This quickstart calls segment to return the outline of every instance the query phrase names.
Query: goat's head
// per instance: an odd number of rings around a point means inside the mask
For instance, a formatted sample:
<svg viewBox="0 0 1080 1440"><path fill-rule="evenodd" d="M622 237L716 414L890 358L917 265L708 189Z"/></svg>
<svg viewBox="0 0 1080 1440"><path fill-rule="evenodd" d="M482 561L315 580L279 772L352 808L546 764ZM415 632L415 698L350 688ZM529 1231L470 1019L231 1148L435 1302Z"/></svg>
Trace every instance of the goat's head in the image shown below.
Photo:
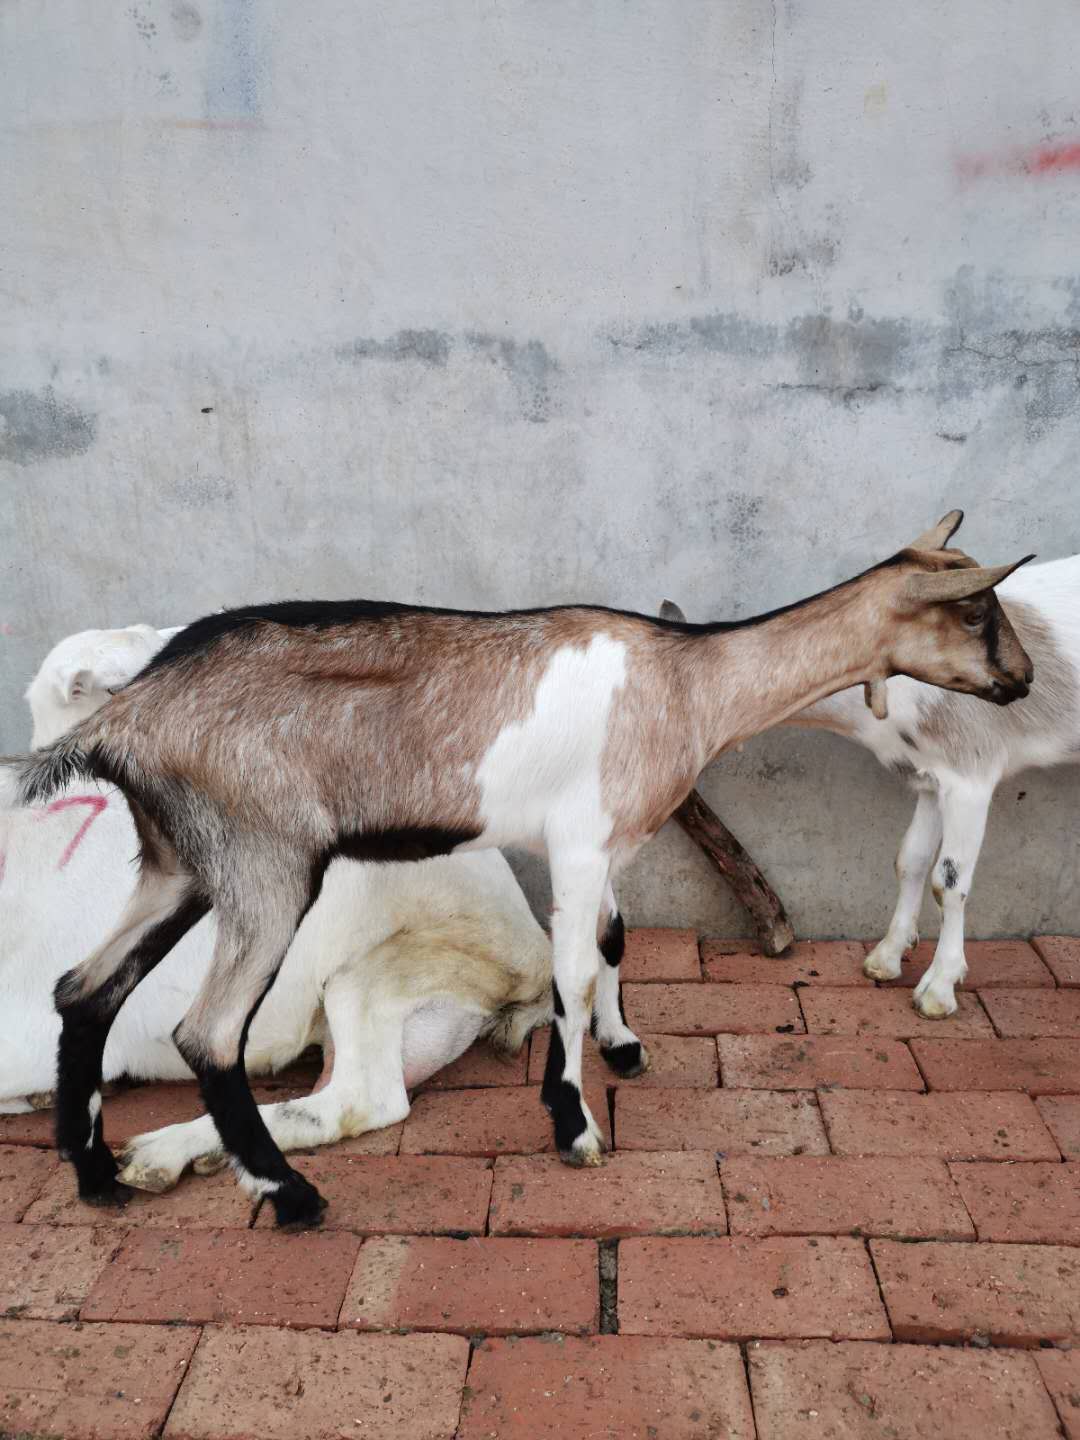
<svg viewBox="0 0 1080 1440"><path fill-rule="evenodd" d="M35 749L48 744L96 711L114 691L132 679L161 647L172 632L162 632L148 625L140 624L115 630L91 630L70 636L58 643L48 654L26 692L33 721L32 745Z"/></svg>
<svg viewBox="0 0 1080 1440"><path fill-rule="evenodd" d="M1004 705L1027 695L1034 670L993 589L1033 555L1003 566L983 567L961 551L945 547L963 519L963 512L955 509L875 573L884 581L891 633L886 673L900 673L943 688L964 692ZM867 701L878 715L885 714L883 681L873 678L867 688Z"/></svg>

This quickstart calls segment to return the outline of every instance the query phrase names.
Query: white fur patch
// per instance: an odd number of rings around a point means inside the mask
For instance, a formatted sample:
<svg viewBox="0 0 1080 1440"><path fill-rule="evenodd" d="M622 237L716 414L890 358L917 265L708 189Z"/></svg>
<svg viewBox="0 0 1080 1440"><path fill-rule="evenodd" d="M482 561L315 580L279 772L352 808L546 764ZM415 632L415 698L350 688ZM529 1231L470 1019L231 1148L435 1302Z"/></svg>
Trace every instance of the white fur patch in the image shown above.
<svg viewBox="0 0 1080 1440"><path fill-rule="evenodd" d="M574 817L575 838L592 847L604 844L612 824L602 805L600 768L612 702L626 679L626 646L606 635L595 635L587 647L565 646L554 653L536 689L532 711L522 722L504 726L477 766L476 779L481 789L481 812L485 828L477 846L540 842L546 838L552 812L563 811Z"/></svg>

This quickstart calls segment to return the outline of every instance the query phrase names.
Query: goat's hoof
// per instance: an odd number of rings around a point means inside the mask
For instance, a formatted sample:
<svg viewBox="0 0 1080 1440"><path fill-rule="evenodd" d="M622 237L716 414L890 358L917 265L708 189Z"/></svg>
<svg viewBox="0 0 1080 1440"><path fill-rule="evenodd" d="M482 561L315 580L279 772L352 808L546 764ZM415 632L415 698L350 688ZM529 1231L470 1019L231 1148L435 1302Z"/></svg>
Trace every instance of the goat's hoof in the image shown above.
<svg viewBox="0 0 1080 1440"><path fill-rule="evenodd" d="M879 981L891 981L900 977L902 972L900 959L893 960L886 956L879 954L879 947L872 951L866 958L862 967L864 975L868 978Z"/></svg>
<svg viewBox="0 0 1080 1440"><path fill-rule="evenodd" d="M122 1155L121 1162L123 1166L118 1178L123 1185L149 1193L162 1194L175 1187L181 1177L176 1173L163 1167L141 1164Z"/></svg>
<svg viewBox="0 0 1080 1440"><path fill-rule="evenodd" d="M916 1011L926 1019L937 1020L944 1019L956 1013L958 1007L955 997L946 1000L936 995L927 992L913 997L913 1005Z"/></svg>
<svg viewBox="0 0 1080 1440"><path fill-rule="evenodd" d="M608 1067L623 1079L634 1078L648 1071L651 1062L648 1053L642 1044L637 1040L623 1044L609 1047L601 1047L601 1053Z"/></svg>
<svg viewBox="0 0 1080 1440"><path fill-rule="evenodd" d="M604 1164L603 1147L591 1143L591 1137L581 1137L582 1144L575 1140L574 1146L569 1150L560 1151L560 1158L562 1162L574 1168L598 1168Z"/></svg>
<svg viewBox="0 0 1080 1440"><path fill-rule="evenodd" d="M79 1198L82 1203L98 1208L124 1208L135 1193L132 1189L116 1180L112 1180L102 1187L94 1190L85 1192L80 1189Z"/></svg>
<svg viewBox="0 0 1080 1440"><path fill-rule="evenodd" d="M292 1176L269 1196L274 1207L277 1227L292 1231L314 1228L321 1225L324 1213L328 1204L315 1187L294 1171Z"/></svg>

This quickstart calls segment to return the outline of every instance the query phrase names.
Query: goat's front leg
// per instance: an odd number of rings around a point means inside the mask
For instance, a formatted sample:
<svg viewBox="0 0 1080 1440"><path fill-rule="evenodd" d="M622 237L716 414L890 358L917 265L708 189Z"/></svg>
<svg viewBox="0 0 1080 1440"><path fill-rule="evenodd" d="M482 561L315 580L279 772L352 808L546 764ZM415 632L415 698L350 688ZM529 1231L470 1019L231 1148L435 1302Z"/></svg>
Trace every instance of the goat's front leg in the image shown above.
<svg viewBox="0 0 1080 1440"><path fill-rule="evenodd" d="M605 887L601 910L599 947L603 962L599 964L592 1020L593 1035L608 1066L622 1078L631 1078L645 1072L649 1066L648 1054L638 1038L625 1022L620 989L620 966L625 950L625 927L609 882Z"/></svg>
<svg viewBox="0 0 1080 1440"><path fill-rule="evenodd" d="M943 1018L957 1011L954 987L963 981L967 971L964 949L964 909L981 847L994 787L966 782L946 784L942 789L943 833L940 853L932 875L932 891L942 913L942 924L933 962L914 991L913 1000L916 1009L927 1018Z"/></svg>
<svg viewBox="0 0 1080 1440"><path fill-rule="evenodd" d="M553 1117L556 1145L564 1162L577 1166L600 1165L604 1144L602 1135L582 1096L581 1058L583 1037L591 1017L595 996L599 953L597 947L597 919L610 865L602 853L553 848L549 849L554 909L552 921L554 1018L541 1099Z"/></svg>
<svg viewBox="0 0 1080 1440"><path fill-rule="evenodd" d="M905 951L918 943L918 921L925 885L941 841L942 825L939 797L936 789L920 788L914 814L901 844L895 865L899 888L896 907L885 936L869 953L863 965L864 973L871 979L890 980L900 977L902 957Z"/></svg>

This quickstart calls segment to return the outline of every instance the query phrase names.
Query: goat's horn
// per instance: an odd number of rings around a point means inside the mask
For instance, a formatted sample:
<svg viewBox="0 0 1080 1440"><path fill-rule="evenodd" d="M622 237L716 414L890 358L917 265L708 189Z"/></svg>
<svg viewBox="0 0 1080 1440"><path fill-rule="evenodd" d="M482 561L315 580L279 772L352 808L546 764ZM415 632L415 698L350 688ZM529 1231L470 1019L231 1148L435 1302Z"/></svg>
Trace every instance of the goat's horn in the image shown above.
<svg viewBox="0 0 1080 1440"><path fill-rule="evenodd" d="M936 525L919 536L907 548L926 551L935 551L943 549L959 528L964 518L964 512L960 509L954 509L941 518Z"/></svg>
<svg viewBox="0 0 1080 1440"><path fill-rule="evenodd" d="M687 623L685 614L676 603L666 599L662 601L659 611L660 619L682 623Z"/></svg>
<svg viewBox="0 0 1080 1440"><path fill-rule="evenodd" d="M981 567L931 572L919 572L909 575L902 592L904 600L918 604L961 600L997 585L1022 565L1034 559L1035 555L1028 555L1014 563L993 567Z"/></svg>

